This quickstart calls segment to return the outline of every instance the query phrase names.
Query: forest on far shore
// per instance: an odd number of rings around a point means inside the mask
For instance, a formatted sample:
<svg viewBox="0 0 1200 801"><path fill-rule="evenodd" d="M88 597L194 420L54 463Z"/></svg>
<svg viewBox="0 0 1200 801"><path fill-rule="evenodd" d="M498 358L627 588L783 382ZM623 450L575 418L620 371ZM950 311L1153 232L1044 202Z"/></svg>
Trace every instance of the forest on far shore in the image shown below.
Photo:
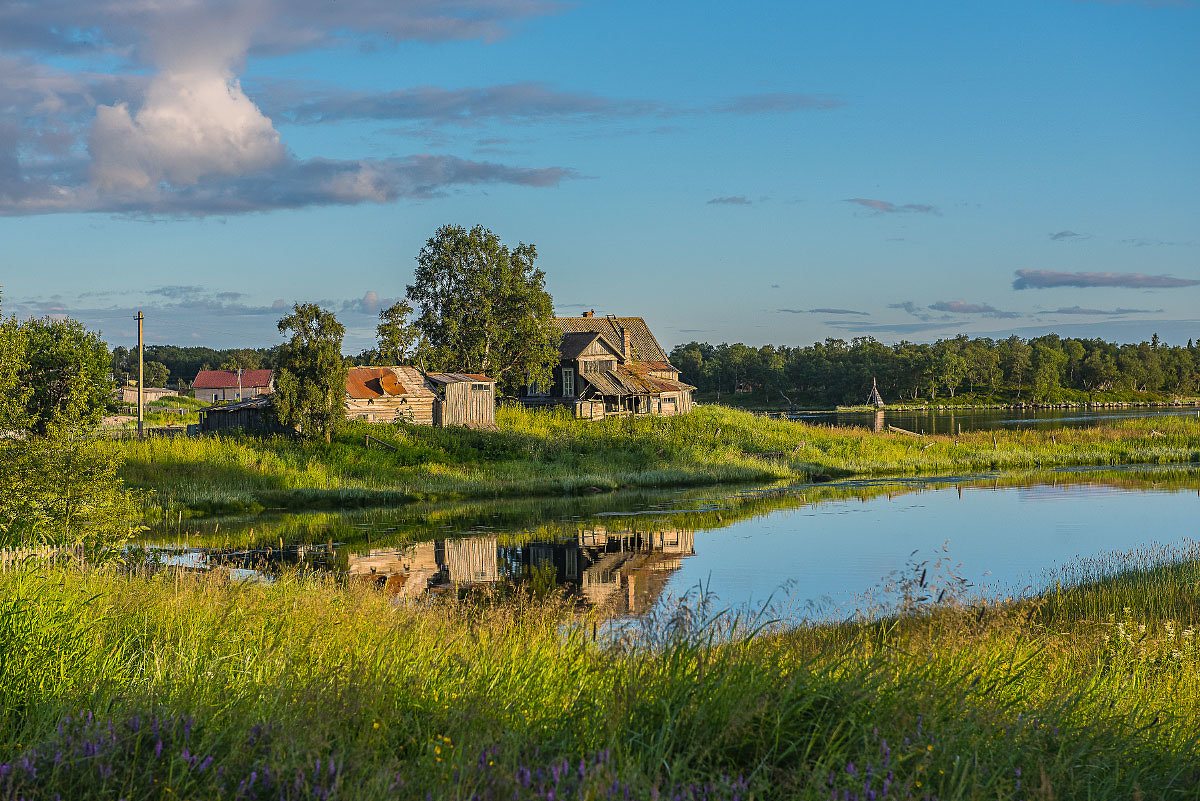
<svg viewBox="0 0 1200 801"><path fill-rule="evenodd" d="M838 406L864 404L874 380L887 403L911 402L968 396L988 402L1022 401L1037 402L1085 401L1098 394L1129 399L1142 395L1173 397L1200 395L1200 345L1189 340L1186 346L1167 346L1155 335L1149 342L1118 344L1096 339L1063 338L1052 334L1028 340L1015 336L1000 340L959 336L930 344L903 342L888 346L870 337L830 339L807 346L756 346L692 342L676 346L670 353L671 361L702 395L726 402L739 398L774 405Z"/></svg>

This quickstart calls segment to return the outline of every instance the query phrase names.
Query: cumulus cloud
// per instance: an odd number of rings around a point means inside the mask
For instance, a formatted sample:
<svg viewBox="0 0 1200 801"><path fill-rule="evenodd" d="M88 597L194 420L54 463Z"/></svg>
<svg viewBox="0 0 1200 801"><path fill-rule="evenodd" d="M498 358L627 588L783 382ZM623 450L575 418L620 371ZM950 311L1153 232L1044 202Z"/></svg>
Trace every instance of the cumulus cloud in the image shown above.
<svg viewBox="0 0 1200 801"><path fill-rule="evenodd" d="M969 303L961 301L939 301L929 305L929 309L956 314L976 314L994 318L1009 319L1021 317L1021 313L1000 310L986 303Z"/></svg>
<svg viewBox="0 0 1200 801"><path fill-rule="evenodd" d="M1146 309L1124 308L1118 308L1109 310L1105 310L1090 308L1084 308L1077 305L1072 307L1062 307L1052 311L1040 312L1044 314L1072 315L1115 316L1139 313L1163 313L1163 309L1152 310Z"/></svg>
<svg viewBox="0 0 1200 801"><path fill-rule="evenodd" d="M939 214L937 208L931 205L923 204L898 204L888 201L866 198L849 198L844 201L859 205L879 214L908 213Z"/></svg>
<svg viewBox="0 0 1200 801"><path fill-rule="evenodd" d="M834 308L793 309L783 308L777 310L782 313L803 314L849 315L855 315L870 316L867 312L846 309Z"/></svg>
<svg viewBox="0 0 1200 801"><path fill-rule="evenodd" d="M1134 288L1175 288L1199 285L1200 281L1177 278L1167 275L1150 275L1135 273L1095 272L1067 272L1043 270L1016 270L1013 285L1014 290L1055 288L1062 287L1084 288L1101 287Z"/></svg>
<svg viewBox="0 0 1200 801"><path fill-rule="evenodd" d="M740 205L747 206L752 204L752 201L743 196L734 196L716 197L707 201L707 205Z"/></svg>
<svg viewBox="0 0 1200 801"><path fill-rule="evenodd" d="M216 0L208 3L108 0L85 3L45 0L36 4L0 4L0 43L20 56L0 56L0 215L103 211L132 215L185 215L228 214L327 204L383 203L406 197L433 197L457 185L504 183L534 187L553 186L575 174L565 167L520 167L441 156L351 160L299 159L289 153L271 118L244 91L236 74L249 53L288 52L371 40L496 38L516 19L556 11L558 4L541 0L459 0L451 5L418 0L343 0L335 5L317 0L295 0L284 7L272 0ZM33 61L29 54L89 56L120 74L69 72Z"/></svg>

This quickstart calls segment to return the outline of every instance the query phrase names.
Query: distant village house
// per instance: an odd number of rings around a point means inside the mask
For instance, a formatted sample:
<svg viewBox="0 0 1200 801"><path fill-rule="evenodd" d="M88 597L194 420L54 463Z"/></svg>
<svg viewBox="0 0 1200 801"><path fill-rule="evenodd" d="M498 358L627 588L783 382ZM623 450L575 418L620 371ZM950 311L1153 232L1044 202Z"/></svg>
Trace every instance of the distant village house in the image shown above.
<svg viewBox="0 0 1200 801"><path fill-rule="evenodd" d="M671 365L665 352L641 317L596 317L593 312L585 312L581 317L557 317L554 322L562 334L559 365L553 369L552 382L549 386L522 386L520 401L527 406L569 406L576 417L598 420L610 415L673 415L686 413L692 409L692 386L680 380L678 369Z"/></svg>
<svg viewBox="0 0 1200 801"><path fill-rule="evenodd" d="M176 391L160 387L143 387L143 402L148 403L158 400L164 397L179 396ZM138 388L134 386L124 386L117 389L116 397L119 402L125 404L138 404Z"/></svg>
<svg viewBox="0 0 1200 801"><path fill-rule="evenodd" d="M272 370L200 370L192 384L194 395L197 399L213 403L242 400L270 394L274 391L274 378Z"/></svg>

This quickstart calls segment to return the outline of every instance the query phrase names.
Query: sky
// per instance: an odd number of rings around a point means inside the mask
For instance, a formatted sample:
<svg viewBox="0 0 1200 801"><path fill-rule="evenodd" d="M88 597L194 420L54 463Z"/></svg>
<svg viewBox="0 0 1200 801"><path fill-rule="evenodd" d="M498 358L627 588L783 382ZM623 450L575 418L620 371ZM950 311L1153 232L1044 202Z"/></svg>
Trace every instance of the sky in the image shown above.
<svg viewBox="0 0 1200 801"><path fill-rule="evenodd" d="M1010 0L1006 3L818 1L801 3L607 0L0 0L0 282L4 314L76 316L116 345L136 342L135 311L145 310L147 343L228 347L277 345L276 321L293 302L317 302L336 311L347 329L346 352L372 345L378 310L405 294L421 246L442 224L484 225L509 244L534 243L558 312L644 316L666 347L693 340L802 345L830 337L922 341L954 336L1058 333L1123 341L1200 339L1200 5L1184 0Z"/></svg>

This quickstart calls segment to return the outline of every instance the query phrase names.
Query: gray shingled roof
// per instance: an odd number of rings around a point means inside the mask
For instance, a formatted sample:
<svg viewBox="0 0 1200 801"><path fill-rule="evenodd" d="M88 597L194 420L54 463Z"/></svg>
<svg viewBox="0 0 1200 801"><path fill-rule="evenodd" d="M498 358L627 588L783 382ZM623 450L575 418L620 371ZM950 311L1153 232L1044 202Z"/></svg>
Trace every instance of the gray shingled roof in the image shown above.
<svg viewBox="0 0 1200 801"><path fill-rule="evenodd" d="M565 336L575 333L597 333L602 335L620 351L623 343L622 329L629 330L632 361L668 362L669 358L641 317L556 317L555 323Z"/></svg>

